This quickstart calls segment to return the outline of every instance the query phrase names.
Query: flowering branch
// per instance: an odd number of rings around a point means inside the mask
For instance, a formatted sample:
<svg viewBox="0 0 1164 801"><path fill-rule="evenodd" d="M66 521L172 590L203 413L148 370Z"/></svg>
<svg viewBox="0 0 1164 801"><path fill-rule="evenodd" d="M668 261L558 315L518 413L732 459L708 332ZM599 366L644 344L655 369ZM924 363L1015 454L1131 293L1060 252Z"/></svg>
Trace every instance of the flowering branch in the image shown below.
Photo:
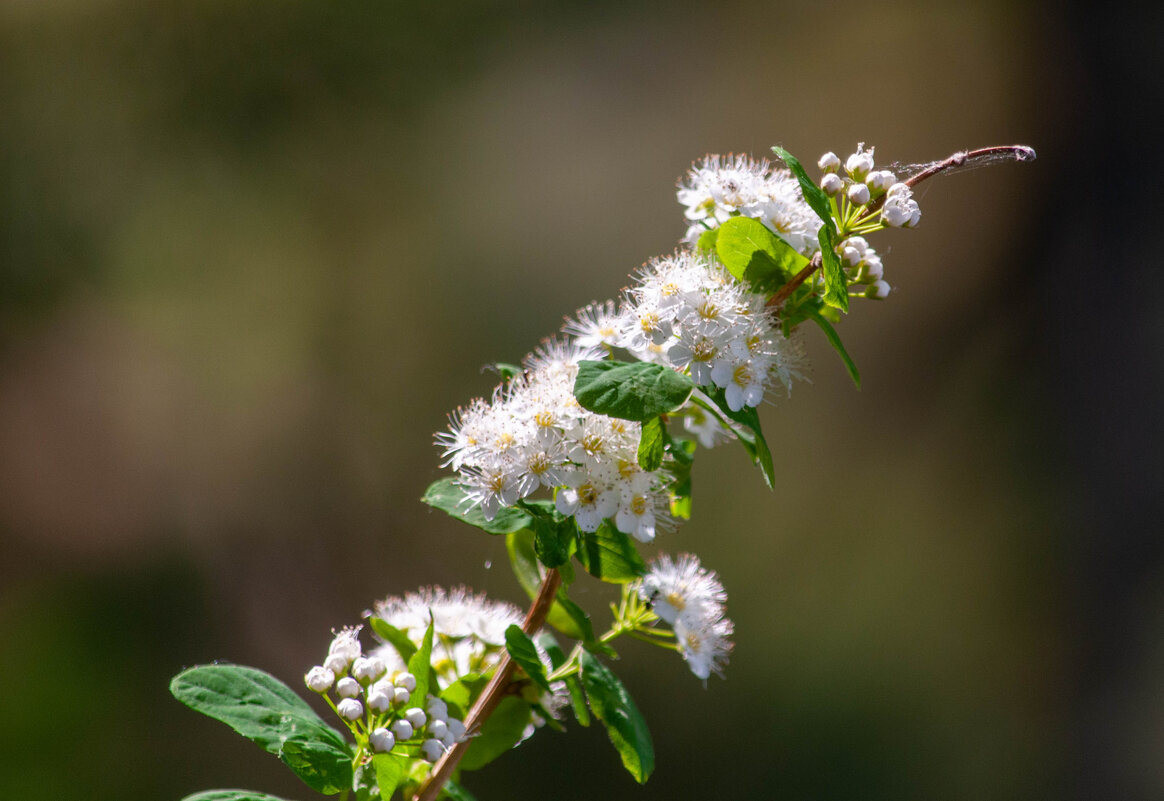
<svg viewBox="0 0 1164 801"><path fill-rule="evenodd" d="M471 734L477 732L505 695L515 667L513 660L505 653L492 678L471 709L464 722L467 732ZM413 801L436 801L442 788L452 775L472 740L464 739L445 752L435 765L429 778ZM527 635L533 635L542 627L554 600L555 595L561 583L561 575L557 569L549 569L546 574L522 624L522 631Z"/></svg>

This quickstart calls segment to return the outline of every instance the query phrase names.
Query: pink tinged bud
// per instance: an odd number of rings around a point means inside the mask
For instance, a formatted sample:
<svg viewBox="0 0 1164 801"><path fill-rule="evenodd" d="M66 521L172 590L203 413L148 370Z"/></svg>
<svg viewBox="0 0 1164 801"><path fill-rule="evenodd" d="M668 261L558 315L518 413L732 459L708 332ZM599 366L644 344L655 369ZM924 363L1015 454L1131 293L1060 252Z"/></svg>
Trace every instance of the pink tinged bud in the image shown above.
<svg viewBox="0 0 1164 801"><path fill-rule="evenodd" d="M334 654L330 654L324 662L323 667L333 672L334 675L340 675L347 671L349 663L342 655Z"/></svg>
<svg viewBox="0 0 1164 801"><path fill-rule="evenodd" d="M409 721L404 719L398 719L391 725L391 729L398 741L405 741L412 737L413 733L413 727Z"/></svg>
<svg viewBox="0 0 1164 801"><path fill-rule="evenodd" d="M891 289L889 284L883 280L878 280L873 283L865 290L865 298L881 300L887 297Z"/></svg>
<svg viewBox="0 0 1164 801"><path fill-rule="evenodd" d="M359 701L352 698L345 698L338 703L337 710L340 716L349 721L354 721L363 716L363 706Z"/></svg>
<svg viewBox="0 0 1164 801"><path fill-rule="evenodd" d="M339 680L336 685L336 689L339 695L344 698L353 698L359 695L361 691L361 686L356 680L350 677L346 677Z"/></svg>
<svg viewBox="0 0 1164 801"><path fill-rule="evenodd" d="M818 162L818 166L822 172L829 173L835 173L839 168L841 164L839 157L834 153L830 151L822 155Z"/></svg>
<svg viewBox="0 0 1164 801"><path fill-rule="evenodd" d="M443 744L438 740L433 739L429 739L424 741L421 747L422 752L425 759L430 762L436 762L443 755L445 748Z"/></svg>
<svg viewBox="0 0 1164 801"><path fill-rule="evenodd" d="M416 689L416 679L411 673L403 672L396 676L393 683L394 683L396 687L405 689L410 693Z"/></svg>
<svg viewBox="0 0 1164 801"><path fill-rule="evenodd" d="M847 194L849 201L858 206L864 205L868 203L871 197L869 189L867 185L863 183L855 183L849 187Z"/></svg>
<svg viewBox="0 0 1164 801"><path fill-rule="evenodd" d="M305 675L305 684L311 690L317 693L324 693L331 687L335 679L334 672L325 667L319 666L315 666Z"/></svg>
<svg viewBox="0 0 1164 801"><path fill-rule="evenodd" d="M820 186L825 193L830 196L834 196L841 192L844 186L843 180L835 173L828 173L822 178Z"/></svg>
<svg viewBox="0 0 1164 801"><path fill-rule="evenodd" d="M374 690L369 693L367 702L369 707L376 712L387 712L392 708L393 696L380 690Z"/></svg>
<svg viewBox="0 0 1164 801"><path fill-rule="evenodd" d="M386 727L379 727L372 732L369 737L369 742L373 750L380 753L385 753L391 751L395 745L395 737Z"/></svg>
<svg viewBox="0 0 1164 801"><path fill-rule="evenodd" d="M419 730L423 728L427 722L427 718L423 710L416 707L407 709L402 716L412 725L415 730Z"/></svg>

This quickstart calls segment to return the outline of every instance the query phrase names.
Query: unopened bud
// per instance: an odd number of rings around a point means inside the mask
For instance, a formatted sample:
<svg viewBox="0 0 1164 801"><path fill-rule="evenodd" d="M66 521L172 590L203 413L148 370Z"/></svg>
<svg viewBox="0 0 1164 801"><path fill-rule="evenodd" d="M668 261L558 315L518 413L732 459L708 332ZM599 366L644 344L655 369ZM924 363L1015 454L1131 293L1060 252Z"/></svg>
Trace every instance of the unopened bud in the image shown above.
<svg viewBox="0 0 1164 801"><path fill-rule="evenodd" d="M871 195L868 186L863 183L854 183L849 188L847 192L847 196L850 202L859 206L865 205L869 202Z"/></svg>
<svg viewBox="0 0 1164 801"><path fill-rule="evenodd" d="M443 720L432 720L429 724L429 732L432 737L443 741L448 731L448 726Z"/></svg>
<svg viewBox="0 0 1164 801"><path fill-rule="evenodd" d="M391 724L391 729L398 741L405 741L412 737L413 733L413 727L409 721L404 719L398 719Z"/></svg>
<svg viewBox="0 0 1164 801"><path fill-rule="evenodd" d="M421 747L422 754L427 761L431 762L435 762L445 753L445 747L439 740L429 739L424 741Z"/></svg>
<svg viewBox="0 0 1164 801"><path fill-rule="evenodd" d="M395 737L386 727L378 727L369 736L369 742L374 751L382 753L391 751L395 745Z"/></svg>
<svg viewBox="0 0 1164 801"><path fill-rule="evenodd" d="M845 247L842 252L842 257L847 264L852 267L857 265L861 261L862 257L861 253L853 247Z"/></svg>
<svg viewBox="0 0 1164 801"><path fill-rule="evenodd" d="M818 166L822 172L829 173L835 173L839 168L841 164L839 157L834 153L830 151L822 155L818 162Z"/></svg>
<svg viewBox="0 0 1164 801"><path fill-rule="evenodd" d="M865 152L863 143L859 143L857 151L848 157L845 164L846 171L855 181L863 181L869 172L873 169L874 163L874 147Z"/></svg>
<svg viewBox="0 0 1164 801"><path fill-rule="evenodd" d="M344 698L352 698L358 696L361 691L361 686L356 680L350 677L346 677L339 680L336 684L337 693Z"/></svg>
<svg viewBox="0 0 1164 801"><path fill-rule="evenodd" d="M891 289L889 284L883 280L877 280L868 286L864 294L865 298L881 300L887 297Z"/></svg>
<svg viewBox="0 0 1164 801"><path fill-rule="evenodd" d="M340 654L330 654L323 663L323 667L333 672L333 675L340 675L346 672L350 662Z"/></svg>
<svg viewBox="0 0 1164 801"><path fill-rule="evenodd" d="M455 741L459 741L463 739L466 732L465 726L462 721L454 718L447 720L448 731Z"/></svg>
<svg viewBox="0 0 1164 801"><path fill-rule="evenodd" d="M402 706L408 702L412 694L406 689L398 687L393 690L393 703L398 706Z"/></svg>
<svg viewBox="0 0 1164 801"><path fill-rule="evenodd" d="M387 712L392 708L393 696L381 690L373 690L369 692L367 701L369 708L377 712Z"/></svg>
<svg viewBox="0 0 1164 801"><path fill-rule="evenodd" d="M425 711L417 707L413 707L408 709L403 713L403 717L410 723L415 730L420 730L425 726L427 719Z"/></svg>
<svg viewBox="0 0 1164 801"><path fill-rule="evenodd" d="M448 719L448 711L447 704L440 698L433 696L429 696L426 702L426 710L431 719L444 721Z"/></svg>
<svg viewBox="0 0 1164 801"><path fill-rule="evenodd" d="M835 173L828 173L822 178L820 186L825 193L830 196L834 196L841 192L844 186L843 180Z"/></svg>
<svg viewBox="0 0 1164 801"><path fill-rule="evenodd" d="M352 676L365 684L375 680L385 673L386 668L380 659L373 657L360 657L354 660L351 670Z"/></svg>
<svg viewBox="0 0 1164 801"><path fill-rule="evenodd" d="M331 687L335 679L334 672L323 666L315 666L305 675L305 684L311 690L317 693L324 693Z"/></svg>
<svg viewBox="0 0 1164 801"><path fill-rule="evenodd" d="M874 194L880 194L888 191L888 189L898 181L895 174L887 170L878 170L870 173L867 177L866 182Z"/></svg>
<svg viewBox="0 0 1164 801"><path fill-rule="evenodd" d="M411 673L403 672L394 677L393 684L397 687L406 689L410 693L416 689L416 679Z"/></svg>
<svg viewBox="0 0 1164 801"><path fill-rule="evenodd" d="M353 698L345 698L338 703L337 707L337 711L342 718L350 721L354 721L362 717L364 711L361 702Z"/></svg>
<svg viewBox="0 0 1164 801"><path fill-rule="evenodd" d="M875 255L868 258L861 264L857 280L862 283L870 283L881 279L883 275L883 265L880 257Z"/></svg>

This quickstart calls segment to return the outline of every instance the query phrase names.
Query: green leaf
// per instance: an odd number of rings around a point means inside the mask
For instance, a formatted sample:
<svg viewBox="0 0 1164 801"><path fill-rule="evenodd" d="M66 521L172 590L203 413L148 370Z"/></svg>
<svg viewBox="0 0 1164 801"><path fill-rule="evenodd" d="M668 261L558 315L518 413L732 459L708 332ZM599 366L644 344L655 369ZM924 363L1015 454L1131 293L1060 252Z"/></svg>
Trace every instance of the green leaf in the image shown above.
<svg viewBox="0 0 1164 801"><path fill-rule="evenodd" d="M669 436L668 455L672 458L668 469L672 477L668 488L671 499L670 505L672 516L682 519L690 519L692 500L692 483L691 474L696 448L695 442L689 439ZM707 413L701 409L696 410Z"/></svg>
<svg viewBox="0 0 1164 801"><path fill-rule="evenodd" d="M231 789L204 791L187 796L181 801L284 801L281 798L263 793L251 791Z"/></svg>
<svg viewBox="0 0 1164 801"><path fill-rule="evenodd" d="M696 246L696 251L714 253L716 249L716 245L719 229L713 228L702 232L697 241Z"/></svg>
<svg viewBox="0 0 1164 801"><path fill-rule="evenodd" d="M690 394L694 386L689 377L661 365L647 362L580 361L573 392L580 404L589 411L631 421L644 422L658 415L672 411L682 405Z"/></svg>
<svg viewBox="0 0 1164 801"><path fill-rule="evenodd" d="M479 505L472 504L461 487L456 482L456 477L445 477L430 485L421 499L425 503L443 511L451 516L492 534L507 534L528 527L531 523L529 514L519 509L511 508L500 508L491 521L486 519Z"/></svg>
<svg viewBox="0 0 1164 801"><path fill-rule="evenodd" d="M503 380L507 382L511 380L516 376L523 374L524 370L521 366L502 362L496 362L493 366L501 376Z"/></svg>
<svg viewBox="0 0 1164 801"><path fill-rule="evenodd" d="M646 724L626 689L613 673L589 652L583 651L580 658L581 678L592 710L597 718L605 724L609 738L621 757L624 766L639 783L645 783L653 770L654 764L653 744Z"/></svg>
<svg viewBox="0 0 1164 801"><path fill-rule="evenodd" d="M534 543L534 552L540 562L548 568L556 568L568 561L574 541L575 527L573 517L557 520L552 516L534 515L533 519Z"/></svg>
<svg viewBox="0 0 1164 801"><path fill-rule="evenodd" d="M589 713L579 678L576 673L563 679L567 687L574 714L580 725L589 726L590 720ZM555 671L567 663L567 657L551 633L543 631L537 636L537 642L546 652Z"/></svg>
<svg viewBox="0 0 1164 801"><path fill-rule="evenodd" d="M536 598L543 577L539 565L534 549L534 535L532 531L526 530L507 535L506 542L512 568L519 583L531 599ZM583 635L570 616L559 603L554 602L547 616L547 622L564 634L574 639L582 639Z"/></svg>
<svg viewBox="0 0 1164 801"><path fill-rule="evenodd" d="M739 425L733 428L741 442L752 457L754 463L758 465L769 488L774 488L775 477L772 456L762 433L760 420L756 408L744 405L739 411L732 411L727 403L724 389L716 387L707 389L707 394L722 414Z"/></svg>
<svg viewBox="0 0 1164 801"><path fill-rule="evenodd" d="M596 531L580 533L580 543L576 554L581 564L592 575L610 583L626 583L647 573L647 568L629 537L615 528L609 521L603 521Z"/></svg>
<svg viewBox="0 0 1164 801"><path fill-rule="evenodd" d="M661 467L664 454L664 441L665 427L661 417L654 417L642 424L641 433L637 454L637 461L644 470L650 472L657 470Z"/></svg>
<svg viewBox="0 0 1164 801"><path fill-rule="evenodd" d="M550 689L543 665L533 642L518 625L510 625L505 632L506 647L510 656L526 673L532 681L548 693Z"/></svg>
<svg viewBox="0 0 1164 801"><path fill-rule="evenodd" d="M595 635L589 615L578 605L568 598L564 587L559 587L556 596L556 601L570 618L579 632L578 636L574 638L587 642L595 640Z"/></svg>
<svg viewBox="0 0 1164 801"><path fill-rule="evenodd" d="M460 764L462 770L475 770L484 766L515 746L521 739L526 727L530 724L531 706L519 697L510 696L503 699L482 726L479 736L473 738Z"/></svg>
<svg viewBox="0 0 1164 801"><path fill-rule="evenodd" d="M335 794L352 786L352 750L339 733L324 723L307 704L283 683L261 670L237 665L206 665L187 669L173 678L170 689L175 698L192 709L226 724L287 764L306 784L324 794Z"/></svg>
<svg viewBox="0 0 1164 801"><path fill-rule="evenodd" d="M759 221L748 217L733 217L721 225L720 232L715 244L717 256L732 275L751 284L756 291L774 291L793 277L808 263L808 259L798 252Z"/></svg>
<svg viewBox="0 0 1164 801"><path fill-rule="evenodd" d="M810 311L808 315L822 330L829 342L842 360L849 374L856 386L860 389L860 378L857 366L847 352L835 328L818 312Z"/></svg>
<svg viewBox="0 0 1164 801"><path fill-rule="evenodd" d="M441 793L442 797L447 797L453 801L476 801L475 797L470 793L460 784L450 779L444 785Z"/></svg>
<svg viewBox="0 0 1164 801"><path fill-rule="evenodd" d="M488 683L490 677L476 673L466 673L439 693L439 697L448 704L454 717L462 719L470 708L473 702Z"/></svg>
<svg viewBox="0 0 1164 801"><path fill-rule="evenodd" d="M822 250L821 251L823 267L822 271L825 281L825 293L823 297L825 303L844 312L848 312L848 297L847 280L839 258L836 252L837 237L835 232L831 232L822 227L818 235Z"/></svg>
<svg viewBox="0 0 1164 801"><path fill-rule="evenodd" d="M415 677L416 685L409 697L408 707L424 707L429 688L431 671L431 657L434 634L434 622L431 618L420 647L408 661L408 671Z"/></svg>
<svg viewBox="0 0 1164 801"><path fill-rule="evenodd" d="M393 626L381 618L373 617L369 621L372 629L375 634L394 648L406 664L416 651L417 647L409 638L405 632Z"/></svg>
<svg viewBox="0 0 1164 801"><path fill-rule="evenodd" d="M798 180L805 200L822 220L824 224L818 234L822 258L822 273L824 277L826 290L824 297L825 302L831 306L847 312L848 308L847 282L836 251L838 233L831 211L831 205L828 197L820 187L814 183L798 160L782 147L774 146L773 150L777 156L783 160Z"/></svg>
<svg viewBox="0 0 1164 801"><path fill-rule="evenodd" d="M373 756L373 764L382 801L391 801L391 797L407 774L410 766L410 760L398 754L386 753L381 753Z"/></svg>

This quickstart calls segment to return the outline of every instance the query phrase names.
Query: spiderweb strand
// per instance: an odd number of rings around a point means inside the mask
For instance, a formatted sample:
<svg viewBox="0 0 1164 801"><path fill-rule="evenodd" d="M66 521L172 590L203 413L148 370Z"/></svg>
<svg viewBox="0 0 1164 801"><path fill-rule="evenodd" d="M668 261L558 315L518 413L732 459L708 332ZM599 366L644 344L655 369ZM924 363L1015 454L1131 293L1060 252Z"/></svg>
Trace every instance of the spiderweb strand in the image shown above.
<svg viewBox="0 0 1164 801"><path fill-rule="evenodd" d="M1032 147L1022 145L988 147L969 151L961 151L943 159L921 164L908 164L894 163L887 168L898 175L910 175L904 182L911 187L939 173L951 174L1008 162L1024 162L1036 160L1036 152Z"/></svg>

